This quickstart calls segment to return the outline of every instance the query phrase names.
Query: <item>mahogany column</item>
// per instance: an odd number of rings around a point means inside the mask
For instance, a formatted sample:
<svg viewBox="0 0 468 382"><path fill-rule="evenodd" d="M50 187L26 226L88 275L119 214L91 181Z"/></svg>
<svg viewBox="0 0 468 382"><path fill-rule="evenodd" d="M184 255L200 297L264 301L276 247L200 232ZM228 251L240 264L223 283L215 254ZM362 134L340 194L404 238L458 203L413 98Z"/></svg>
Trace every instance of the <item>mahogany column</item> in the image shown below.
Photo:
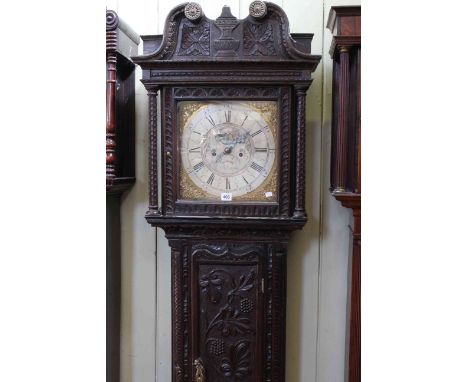
<svg viewBox="0 0 468 382"><path fill-rule="evenodd" d="M330 190L332 194L344 207L352 209L354 220L352 237L353 243L350 257L348 318L347 371L348 382L357 382L361 380L360 321L360 283L361 245L361 204L360 157L361 151L360 142L360 10L360 6L331 7L327 26L334 35L330 51L333 61L333 104Z"/></svg>
<svg viewBox="0 0 468 382"><path fill-rule="evenodd" d="M135 126L135 90L134 71L135 65L129 60L127 55L137 50L139 38L117 15L114 11L108 10L106 14L106 67L107 71L106 86L106 356L106 381L111 382L120 382L120 365L121 281L121 226L120 205L122 193L131 188L135 181L134 136Z"/></svg>
<svg viewBox="0 0 468 382"><path fill-rule="evenodd" d="M117 32L118 18L116 13L112 11L107 11L106 18L106 63L107 69L106 100L106 184L108 189L112 186L116 175L115 162L115 149L116 145L115 138L116 121L115 108L116 100L115 96L116 90L116 73L117 55L116 51L117 45Z"/></svg>
<svg viewBox="0 0 468 382"><path fill-rule="evenodd" d="M340 75L340 79L338 99L338 124L336 134L336 157L334 170L335 174L334 178L335 182L333 189L334 192L344 192L346 184L347 154L347 132L349 92L349 47L345 45L346 46L339 46Z"/></svg>

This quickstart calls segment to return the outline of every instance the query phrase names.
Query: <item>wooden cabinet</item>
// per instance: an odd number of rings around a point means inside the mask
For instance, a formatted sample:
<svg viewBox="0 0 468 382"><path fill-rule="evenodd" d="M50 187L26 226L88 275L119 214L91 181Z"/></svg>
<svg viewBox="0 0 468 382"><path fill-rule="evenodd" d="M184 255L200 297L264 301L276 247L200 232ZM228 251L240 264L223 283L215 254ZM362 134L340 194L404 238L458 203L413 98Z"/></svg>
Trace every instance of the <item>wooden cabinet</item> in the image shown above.
<svg viewBox="0 0 468 382"><path fill-rule="evenodd" d="M361 19L359 6L331 7L327 26L333 34L333 41L329 52L333 59L333 103L330 189L334 197L341 202L343 206L353 210L354 222L352 236L353 245L350 260L350 289L348 339L348 382L359 382L361 377L360 366L361 359L360 332L360 294L361 234L361 96Z"/></svg>
<svg viewBox="0 0 468 382"><path fill-rule="evenodd" d="M107 77L106 98L106 325L107 329L106 342L106 372L108 382L120 382L120 319L121 297L121 266L120 201L122 193L130 188L135 180L134 140L135 128L135 84L134 73L135 65L129 60L128 53L136 53L139 37L120 19L114 11L108 10L106 14L106 72Z"/></svg>
<svg viewBox="0 0 468 382"><path fill-rule="evenodd" d="M120 193L130 188L135 181L135 65L130 59L130 55L136 54L140 38L124 21L120 19L114 11L108 10L106 14L106 73L107 77L106 98L106 192L111 193Z"/></svg>

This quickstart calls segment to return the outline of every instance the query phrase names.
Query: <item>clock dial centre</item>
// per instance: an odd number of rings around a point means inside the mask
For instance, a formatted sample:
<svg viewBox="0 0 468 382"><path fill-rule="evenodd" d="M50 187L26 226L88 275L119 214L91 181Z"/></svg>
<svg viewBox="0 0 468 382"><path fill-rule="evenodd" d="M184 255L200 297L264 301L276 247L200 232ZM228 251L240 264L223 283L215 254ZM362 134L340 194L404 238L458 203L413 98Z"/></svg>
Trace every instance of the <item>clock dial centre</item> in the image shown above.
<svg viewBox="0 0 468 382"><path fill-rule="evenodd" d="M227 177L233 176L242 173L248 166L253 154L253 142L247 131L241 127L232 123L223 123L213 127L203 136L201 145L202 159L208 168L209 168L217 175ZM214 157L212 154L213 152L217 154Z"/></svg>

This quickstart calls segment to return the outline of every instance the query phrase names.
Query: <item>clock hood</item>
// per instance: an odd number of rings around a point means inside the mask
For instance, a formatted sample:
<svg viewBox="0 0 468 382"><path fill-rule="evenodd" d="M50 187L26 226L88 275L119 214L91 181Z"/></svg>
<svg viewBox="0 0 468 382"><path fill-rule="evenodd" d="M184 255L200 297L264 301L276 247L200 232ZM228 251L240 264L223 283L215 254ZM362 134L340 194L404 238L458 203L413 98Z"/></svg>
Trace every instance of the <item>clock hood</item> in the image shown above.
<svg viewBox="0 0 468 382"><path fill-rule="evenodd" d="M142 36L144 43L144 55L132 57L133 61L148 71L144 75L144 80L161 79L170 74L164 70L172 70L170 76L174 77L174 70L186 71L198 68L203 71L214 70L213 76L219 76L219 71L253 71L251 75L258 81L260 77L254 71L265 71L292 70L297 72L281 73L290 79L309 80L322 56L310 54L310 45L314 34L296 34L294 40L289 31L288 19L282 8L273 3L258 1L251 2L249 16L240 20L232 15L229 7L225 6L217 19L211 20L204 15L201 6L196 3L185 3L173 8L166 19L163 36ZM207 72L203 77L209 77L211 73Z"/></svg>

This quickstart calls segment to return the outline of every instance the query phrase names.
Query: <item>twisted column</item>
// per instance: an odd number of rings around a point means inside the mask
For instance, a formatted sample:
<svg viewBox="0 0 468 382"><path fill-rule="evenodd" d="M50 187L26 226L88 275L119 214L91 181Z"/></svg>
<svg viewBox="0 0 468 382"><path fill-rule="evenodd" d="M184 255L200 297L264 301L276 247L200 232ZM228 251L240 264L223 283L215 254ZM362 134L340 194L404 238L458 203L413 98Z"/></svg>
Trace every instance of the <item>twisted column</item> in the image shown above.
<svg viewBox="0 0 468 382"><path fill-rule="evenodd" d="M296 150L296 173L295 196L295 207L293 217L296 218L306 218L305 207L305 115L306 103L305 99L308 86L295 86L296 94L296 103L297 107L296 122L297 133Z"/></svg>
<svg viewBox="0 0 468 382"><path fill-rule="evenodd" d="M148 90L149 102L149 123L150 121L149 130L149 210L156 214L160 213L158 201L158 172L157 149L158 145L157 134L157 96L158 88L153 88Z"/></svg>

